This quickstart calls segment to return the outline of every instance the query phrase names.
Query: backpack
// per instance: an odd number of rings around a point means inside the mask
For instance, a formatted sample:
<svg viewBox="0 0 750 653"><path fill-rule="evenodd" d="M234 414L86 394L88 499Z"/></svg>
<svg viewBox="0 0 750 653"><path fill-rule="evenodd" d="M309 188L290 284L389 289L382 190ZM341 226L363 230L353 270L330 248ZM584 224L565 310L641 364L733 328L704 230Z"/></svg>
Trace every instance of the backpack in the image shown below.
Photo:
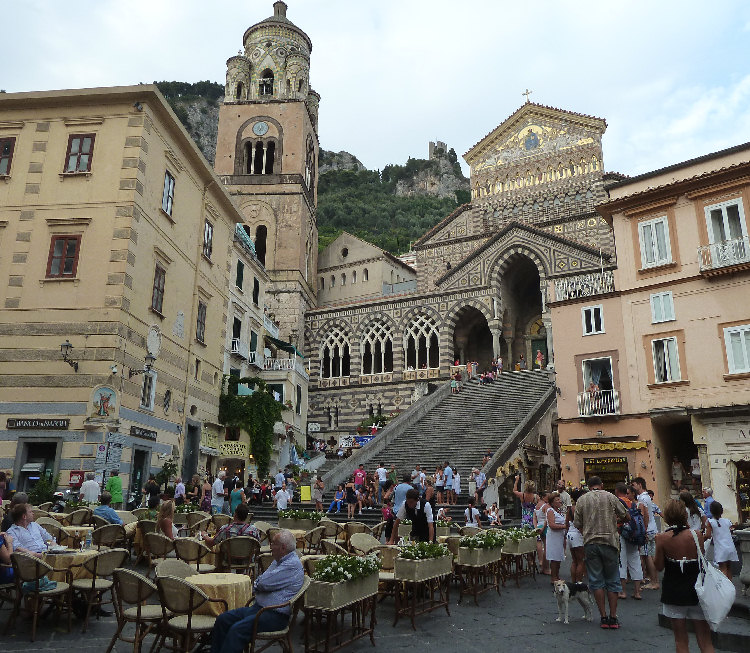
<svg viewBox="0 0 750 653"><path fill-rule="evenodd" d="M634 501L632 506L627 508L628 516L628 521L623 524L621 534L626 542L639 546L643 546L646 541L646 529L644 520L642 514Z"/></svg>

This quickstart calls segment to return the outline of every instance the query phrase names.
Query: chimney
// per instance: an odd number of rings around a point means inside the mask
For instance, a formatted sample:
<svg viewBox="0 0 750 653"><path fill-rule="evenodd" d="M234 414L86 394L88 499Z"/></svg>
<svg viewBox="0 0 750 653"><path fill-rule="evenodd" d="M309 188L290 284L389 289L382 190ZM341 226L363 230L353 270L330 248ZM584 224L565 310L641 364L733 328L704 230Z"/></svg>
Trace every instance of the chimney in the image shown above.
<svg viewBox="0 0 750 653"><path fill-rule="evenodd" d="M274 12L274 17L280 18L286 18L286 14L287 6L283 1L279 0L273 4Z"/></svg>

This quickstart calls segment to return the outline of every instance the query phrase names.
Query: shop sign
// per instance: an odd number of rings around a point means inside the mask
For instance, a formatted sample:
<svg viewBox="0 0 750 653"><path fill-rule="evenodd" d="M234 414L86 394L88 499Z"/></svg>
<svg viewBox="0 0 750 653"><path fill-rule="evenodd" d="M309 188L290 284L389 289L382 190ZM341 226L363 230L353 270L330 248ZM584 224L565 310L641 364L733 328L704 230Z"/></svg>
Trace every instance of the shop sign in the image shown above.
<svg viewBox="0 0 750 653"><path fill-rule="evenodd" d="M644 449L648 447L648 442L638 441L636 442L621 442L599 443L570 444L560 445L561 451L596 451L619 450L627 450Z"/></svg>
<svg viewBox="0 0 750 653"><path fill-rule="evenodd" d="M626 457L606 457L604 458L585 458L584 461L585 464L609 465L620 464L627 464L628 460Z"/></svg>
<svg viewBox="0 0 750 653"><path fill-rule="evenodd" d="M225 442L227 441L220 443L220 452L223 457L240 458L246 458L248 452L247 443L236 441Z"/></svg>
<svg viewBox="0 0 750 653"><path fill-rule="evenodd" d="M79 487L82 485L84 478L84 472L80 471L70 471L69 476L69 485Z"/></svg>
<svg viewBox="0 0 750 653"><path fill-rule="evenodd" d="M144 438L142 439L157 440L157 431L155 431L133 425L130 428L130 435L134 437Z"/></svg>
<svg viewBox="0 0 750 653"><path fill-rule="evenodd" d="M68 429L70 420L66 418L62 419L46 418L7 418L7 429Z"/></svg>

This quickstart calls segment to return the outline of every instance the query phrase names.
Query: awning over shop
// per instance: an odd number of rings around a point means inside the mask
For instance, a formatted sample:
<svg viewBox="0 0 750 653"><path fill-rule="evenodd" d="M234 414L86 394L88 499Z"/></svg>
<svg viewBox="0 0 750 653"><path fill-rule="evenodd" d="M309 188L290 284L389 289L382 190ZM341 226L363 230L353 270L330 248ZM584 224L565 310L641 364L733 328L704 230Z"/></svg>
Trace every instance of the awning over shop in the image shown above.
<svg viewBox="0 0 750 653"><path fill-rule="evenodd" d="M292 344L276 338L266 334L265 337L272 344L279 349L294 354L300 358L304 358L304 355Z"/></svg>

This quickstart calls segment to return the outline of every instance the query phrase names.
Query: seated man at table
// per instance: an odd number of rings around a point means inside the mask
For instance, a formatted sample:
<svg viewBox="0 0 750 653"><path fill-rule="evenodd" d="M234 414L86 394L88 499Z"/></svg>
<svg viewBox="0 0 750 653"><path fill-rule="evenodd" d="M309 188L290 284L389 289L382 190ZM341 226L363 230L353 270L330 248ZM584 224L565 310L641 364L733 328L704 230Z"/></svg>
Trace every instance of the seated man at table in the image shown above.
<svg viewBox="0 0 750 653"><path fill-rule="evenodd" d="M28 503L28 495L24 492L17 492L10 501L10 505L6 515L3 518L0 527L0 532L6 532L13 525L12 510L16 505Z"/></svg>
<svg viewBox="0 0 750 653"><path fill-rule="evenodd" d="M35 522L31 505L29 503L16 505L12 511L13 524L7 531L13 538L14 552L19 551L41 557L41 555L47 551L47 542L51 542L53 538L49 533Z"/></svg>
<svg viewBox="0 0 750 653"><path fill-rule="evenodd" d="M111 506L112 496L108 491L103 491L100 497L101 504L93 510L93 515L101 518L112 524L122 525L123 523L122 519L118 516L115 510Z"/></svg>
<svg viewBox="0 0 750 653"><path fill-rule="evenodd" d="M213 538L202 532L204 542L209 546L213 546L231 537L240 536L250 536L260 541L260 532L256 527L246 521L249 514L249 509L247 505L242 503L237 506L234 514L234 518L231 523L221 527Z"/></svg>
<svg viewBox="0 0 750 653"><path fill-rule="evenodd" d="M212 634L211 653L242 653L251 640L256 616L262 607L281 604L292 599L302 586L304 577L303 567L296 552L296 541L294 536L289 530L281 530L272 538L271 549L273 560L269 568L253 582L255 602L251 606L228 611L218 616ZM287 627L291 613L291 607L287 606L278 610L266 610L260 615L257 631L262 632L276 631Z"/></svg>

